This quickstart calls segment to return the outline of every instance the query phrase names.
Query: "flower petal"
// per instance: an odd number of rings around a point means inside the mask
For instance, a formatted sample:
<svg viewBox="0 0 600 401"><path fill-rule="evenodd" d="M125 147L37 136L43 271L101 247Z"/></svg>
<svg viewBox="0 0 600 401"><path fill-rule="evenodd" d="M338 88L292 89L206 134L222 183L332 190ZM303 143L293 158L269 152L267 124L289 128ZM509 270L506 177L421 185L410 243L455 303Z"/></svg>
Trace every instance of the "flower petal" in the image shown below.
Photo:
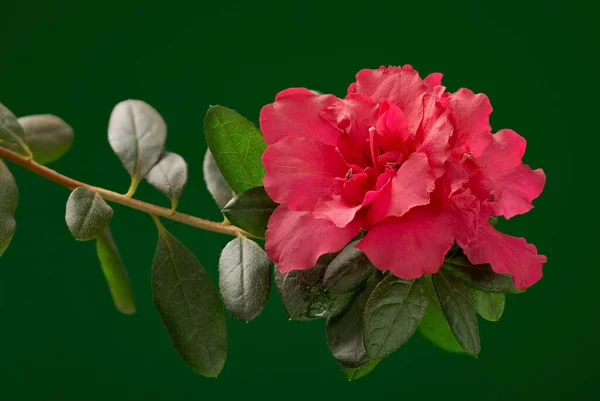
<svg viewBox="0 0 600 401"><path fill-rule="evenodd" d="M521 163L527 145L525 139L512 130L504 129L491 136L493 140L483 151L482 156L475 160L486 177L492 182L493 192L490 201L495 215L502 215L507 219L526 212L533 208L532 201L540 195L544 187L546 178L542 169L533 170L528 166Z"/></svg>
<svg viewBox="0 0 600 401"><path fill-rule="evenodd" d="M455 125L455 152L458 158L461 158L466 151L472 153L474 157L479 157L483 148L489 140L491 129L489 122L489 117L492 112L492 107L489 100L485 94L475 94L467 88L462 88L450 95L449 106L451 107Z"/></svg>
<svg viewBox="0 0 600 401"><path fill-rule="evenodd" d="M437 86L439 86L443 83L441 83L443 75L444 74L438 73L431 73L424 79L424 83L425 83L427 87L429 92L430 92Z"/></svg>
<svg viewBox="0 0 600 401"><path fill-rule="evenodd" d="M472 264L482 264L489 263L495 272L501 274L508 274L512 275L515 285L518 289L524 289L532 285L542 277L542 264L547 261L546 256L539 255L535 246L527 243L525 239L514 237L501 233L496 230L488 224L479 228L476 238L464 247L464 252Z"/></svg>
<svg viewBox="0 0 600 401"><path fill-rule="evenodd" d="M416 151L425 153L436 171L436 177L442 176L444 170L443 165L450 155L451 151L449 140L455 130L448 118L450 110L447 104L447 98L441 98L432 94L426 94L423 99L423 118L421 126L418 133Z"/></svg>
<svg viewBox="0 0 600 401"><path fill-rule="evenodd" d="M413 209L401 218L391 218L373 227L361 241L356 246L366 254L375 267L382 270L389 270L397 277L408 280L420 277L424 274L432 274L438 271L442 265L445 256L454 243L454 232L446 216L436 207L429 205Z"/></svg>
<svg viewBox="0 0 600 401"><path fill-rule="evenodd" d="M321 112L321 116L335 126L345 134L359 141L366 141L369 137L369 128L375 125L377 120L378 108L378 103L366 96L355 94L350 94L344 99L336 99L331 105L327 107Z"/></svg>
<svg viewBox="0 0 600 401"><path fill-rule="evenodd" d="M317 95L306 88L290 88L279 93L274 103L264 106L260 115L260 125L265 141L269 145L287 136L312 138L325 144L335 146L340 132L319 116L321 110L335 102L337 98L332 95Z"/></svg>
<svg viewBox="0 0 600 401"><path fill-rule="evenodd" d="M301 270L313 267L320 256L327 253L336 252L343 248L352 238L358 234L360 227L359 222L354 222L341 229L327 219L315 219L310 212L299 212L290 210L281 204L274 212L268 222L268 228L265 235L267 254L272 261L278 264L280 271L284 273L294 270Z"/></svg>
<svg viewBox="0 0 600 401"><path fill-rule="evenodd" d="M430 201L429 195L433 190L435 186L435 180L426 155L422 153L413 153L406 162L402 164L400 168L395 175L386 186L381 189L381 193L373 202L367 214L368 221L373 224L382 220L390 216L400 217L414 207L428 204Z"/></svg>
<svg viewBox="0 0 600 401"><path fill-rule="evenodd" d="M333 146L329 146L312 139L300 137L284 137L277 142L269 146L262 156L262 160L266 170L266 174L263 181L266 191L275 202L287 205L291 210L311 210L322 197L330 198L333 193L339 192L341 186L346 179L342 179L348 171L348 167L340 153Z"/></svg>
<svg viewBox="0 0 600 401"><path fill-rule="evenodd" d="M382 66L378 70L368 69L364 69L358 72L356 76L356 83L351 85L348 90L349 93L356 93L365 95L376 101L386 98L397 104L402 110L407 117L409 130L413 133L416 132L422 117L422 97L427 91L427 86L416 71L409 64L402 67L392 67L386 68Z"/></svg>

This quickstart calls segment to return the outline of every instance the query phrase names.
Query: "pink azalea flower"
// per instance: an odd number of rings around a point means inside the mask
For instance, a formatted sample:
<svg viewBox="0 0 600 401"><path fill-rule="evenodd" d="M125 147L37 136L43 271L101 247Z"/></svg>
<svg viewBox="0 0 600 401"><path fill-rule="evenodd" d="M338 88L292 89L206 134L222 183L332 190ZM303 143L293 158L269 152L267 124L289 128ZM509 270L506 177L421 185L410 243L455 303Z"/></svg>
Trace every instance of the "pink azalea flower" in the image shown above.
<svg viewBox="0 0 600 401"><path fill-rule="evenodd" d="M441 84L441 74L435 73L422 79L410 65L359 71L344 100L331 95L320 95L303 88L291 88L278 93L276 101L261 110L260 125L268 147L263 156L266 173L263 183L269 196L280 205L270 219L266 236L266 251L282 272L313 267L321 254L339 251L363 229L367 234L357 245L378 269L386 270L403 279L412 279L439 271L446 254L455 243L459 245L473 264L489 263L496 273L511 274L518 288L525 288L540 280L546 257L538 254L536 247L521 239L498 232L488 222L490 216L512 217L530 211L532 200L539 196L545 184L545 173L540 169L534 170L521 162L527 141L512 130L504 129L492 134L488 119L492 109L487 97L464 88L449 94Z"/></svg>

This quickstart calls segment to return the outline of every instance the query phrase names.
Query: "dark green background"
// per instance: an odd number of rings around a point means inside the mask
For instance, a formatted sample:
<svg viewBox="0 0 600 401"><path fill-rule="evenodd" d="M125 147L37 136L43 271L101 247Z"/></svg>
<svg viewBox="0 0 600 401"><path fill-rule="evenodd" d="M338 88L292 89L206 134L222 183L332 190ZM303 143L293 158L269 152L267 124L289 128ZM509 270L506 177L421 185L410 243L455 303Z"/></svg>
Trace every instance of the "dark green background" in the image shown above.
<svg viewBox="0 0 600 401"><path fill-rule="evenodd" d="M229 358L218 380L196 376L175 354L151 302L150 269L157 234L149 216L116 205L112 227L133 281L139 312L130 318L115 312L94 253L94 243L75 243L63 222L67 190L11 164L21 192L17 233L11 247L0 262L0 400L205 400L220 399L300 400L313 399L344 400L375 399L398 400L596 400L599 376L597 284L600 276L597 263L591 257L593 217L585 217L598 203L595 172L598 126L592 117L598 113L596 12L571 2L485 1L391 1L334 2L280 1L165 2L147 1L2 1L0 9L0 100L19 115L50 112L61 116L75 128L76 140L73 150L52 168L81 180L118 191L126 191L129 178L110 148L105 134L111 108L122 99L137 98L149 102L163 114L169 126L168 149L182 154L190 164L190 179L179 210L219 221L220 213L202 184L202 158L206 146L201 122L209 104L224 104L257 121L260 108L286 87L302 86L342 96L358 69L410 63L424 75L440 70L450 91L463 86L488 94L494 107L493 129L511 127L528 139L527 164L544 168L549 182L531 213L500 224L501 230L525 237L549 258L542 281L522 295L509 297L505 316L496 324L481 322L483 352L478 359L442 352L417 335L366 378L348 384L326 349L323 322L289 322L275 293L258 319L248 325L229 319ZM171 223L166 226L193 250L215 279L217 256L227 237ZM145 184L136 196L161 205L168 202Z"/></svg>

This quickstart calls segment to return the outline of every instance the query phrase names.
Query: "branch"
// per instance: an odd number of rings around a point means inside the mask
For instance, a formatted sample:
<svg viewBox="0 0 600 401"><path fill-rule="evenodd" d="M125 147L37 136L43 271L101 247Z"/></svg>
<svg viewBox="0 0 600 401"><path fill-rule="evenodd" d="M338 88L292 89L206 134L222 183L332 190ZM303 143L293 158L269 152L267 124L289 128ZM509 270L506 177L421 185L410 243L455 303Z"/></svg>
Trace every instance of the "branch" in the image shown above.
<svg viewBox="0 0 600 401"><path fill-rule="evenodd" d="M197 217L177 212L138 200L132 198L112 191L97 187L75 180L37 163L29 158L25 157L5 148L0 147L0 157L19 165L27 169L36 174L72 190L78 187L85 187L98 193L103 199L154 215L170 219L191 226L214 232L236 236L241 235L248 237L257 238L257 237L234 226L202 219Z"/></svg>

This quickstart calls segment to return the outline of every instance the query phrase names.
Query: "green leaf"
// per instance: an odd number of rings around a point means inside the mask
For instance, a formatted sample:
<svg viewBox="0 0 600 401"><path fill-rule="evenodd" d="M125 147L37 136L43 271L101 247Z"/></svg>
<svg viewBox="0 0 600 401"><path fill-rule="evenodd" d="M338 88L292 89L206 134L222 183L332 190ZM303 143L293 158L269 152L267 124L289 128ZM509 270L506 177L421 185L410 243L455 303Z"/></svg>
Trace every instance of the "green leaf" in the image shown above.
<svg viewBox="0 0 600 401"><path fill-rule="evenodd" d="M14 218L14 214L19 200L19 194L17 186L13 176L6 165L0 159L0 257L2 256L8 247L14 235L16 227L16 223Z"/></svg>
<svg viewBox="0 0 600 401"><path fill-rule="evenodd" d="M420 333L434 344L444 350L457 353L463 353L464 349L460 346L451 330L449 325L439 306L438 306L433 302L429 302L419 326Z"/></svg>
<svg viewBox="0 0 600 401"><path fill-rule="evenodd" d="M172 209L175 210L184 187L186 185L188 177L188 169L185 160L179 155L174 153L166 152L148 173L146 179L149 183L171 200L172 204Z"/></svg>
<svg viewBox="0 0 600 401"><path fill-rule="evenodd" d="M480 342L478 326L475 309L468 289L460 279L450 272L441 268L437 273L432 276L432 281L440 303L443 312L455 337L464 350L471 355L477 357L480 351Z"/></svg>
<svg viewBox="0 0 600 401"><path fill-rule="evenodd" d="M499 293L491 293L482 291L472 288L470 288L471 295L476 312L485 319L489 321L498 321L503 313L505 305L505 294Z"/></svg>
<svg viewBox="0 0 600 401"><path fill-rule="evenodd" d="M419 282L401 280L391 274L378 284L368 301L364 311L365 341L366 350L372 359L380 359L388 355L406 343L415 332L418 327L427 305L427 299Z"/></svg>
<svg viewBox="0 0 600 401"><path fill-rule="evenodd" d="M369 356L366 351L364 343L363 311L368 299L376 285L381 280L381 276L372 275L364 287L352 297L346 307L332 315L328 318L326 328L327 343L330 350L335 359L346 367L357 368L366 363L370 360Z"/></svg>
<svg viewBox="0 0 600 401"><path fill-rule="evenodd" d="M234 225L246 231L259 237L263 238L266 231L269 218L278 205L270 199L262 186L249 189L237 195L227 203L223 210L225 217Z"/></svg>
<svg viewBox="0 0 600 401"><path fill-rule="evenodd" d="M267 147L260 132L252 123L235 111L221 106L210 106L205 119L205 132L207 143L219 169L235 193L240 193L251 188L261 186L265 171L260 158Z"/></svg>
<svg viewBox="0 0 600 401"><path fill-rule="evenodd" d="M68 200L66 208L66 222L72 235L76 240L83 241L94 239L102 233L110 221L113 215L113 210L96 192L84 187L77 187L71 194Z"/></svg>
<svg viewBox="0 0 600 401"><path fill-rule="evenodd" d="M16 152L27 156L31 156L31 152L25 143L25 133L14 114L0 102L0 146L2 146Z"/></svg>
<svg viewBox="0 0 600 401"><path fill-rule="evenodd" d="M108 225L101 234L97 238L97 253L100 263L115 305L120 312L127 315L134 314L136 310L133 293L132 292L129 279L119 252Z"/></svg>
<svg viewBox="0 0 600 401"><path fill-rule="evenodd" d="M471 264L464 255L460 254L452 258L445 260L444 267L452 272L466 282L469 286L486 292L509 293L518 293L523 291L516 288L510 275L498 274L494 272L489 264L475 265Z"/></svg>
<svg viewBox="0 0 600 401"><path fill-rule="evenodd" d="M270 263L264 250L255 242L247 238L240 236L228 243L221 253L219 264L219 289L225 305L227 309L236 319L248 322L260 314L269 296L271 285L271 276Z"/></svg>
<svg viewBox="0 0 600 401"><path fill-rule="evenodd" d="M235 194L221 173L209 149L207 149L204 159L203 166L204 179L208 190L221 210L232 198Z"/></svg>
<svg viewBox="0 0 600 401"><path fill-rule="evenodd" d="M163 153L167 134L167 127L161 115L150 105L140 100L126 100L116 105L110 117L108 132L108 138L111 146L132 178L132 185L129 195L133 194L140 180L144 178L160 158Z"/></svg>
<svg viewBox="0 0 600 401"><path fill-rule="evenodd" d="M378 359L370 359L364 364L354 368L345 366L341 363L340 366L343 372L346 376L349 381L353 381L365 376L373 370L378 364L382 360Z"/></svg>
<svg viewBox="0 0 600 401"><path fill-rule="evenodd" d="M18 122L23 128L25 136L24 139L33 155L33 159L38 163L45 164L58 160L71 148L74 138L73 129L64 121L60 118L56 116L48 114L42 115L32 115L18 118Z"/></svg>
<svg viewBox="0 0 600 401"><path fill-rule="evenodd" d="M332 294L325 290L322 280L327 266L335 256L334 254L325 254L320 257L316 265L312 268L304 270L291 271L284 274L280 273L276 265L275 268L275 283L286 312L291 320L309 320L325 318L345 305L352 294Z"/></svg>
<svg viewBox="0 0 600 401"><path fill-rule="evenodd" d="M156 219L159 230L159 238L152 269L152 283L154 302L173 345L184 361L196 372L208 377L216 377L223 368L227 353L226 331L224 311L219 302L217 290L203 267L193 253L167 231Z"/></svg>
<svg viewBox="0 0 600 401"><path fill-rule="evenodd" d="M423 283L425 291L429 301L423 317L419 326L420 333L434 344L444 350L457 353L463 353L464 349L460 346L451 330L446 318L441 310L441 307L430 276L424 276L421 282Z"/></svg>
<svg viewBox="0 0 600 401"><path fill-rule="evenodd" d="M359 242L355 241L344 248L332 261L327 268L323 279L325 287L330 291L334 293L344 293L355 290L359 287L373 274L374 268L370 261L364 253L354 246Z"/></svg>

